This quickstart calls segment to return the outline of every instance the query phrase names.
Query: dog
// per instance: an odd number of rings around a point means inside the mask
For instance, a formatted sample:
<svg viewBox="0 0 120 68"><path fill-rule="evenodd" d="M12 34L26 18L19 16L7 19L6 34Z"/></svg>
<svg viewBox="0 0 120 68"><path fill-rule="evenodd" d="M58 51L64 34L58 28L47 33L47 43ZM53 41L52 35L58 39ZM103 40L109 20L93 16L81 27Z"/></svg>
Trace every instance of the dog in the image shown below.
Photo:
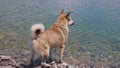
<svg viewBox="0 0 120 68"><path fill-rule="evenodd" d="M58 18L57 17L57 21L53 24L53 26L47 30L44 29L44 25L42 24L36 24L32 25L31 29L32 37L33 37L32 44L30 47L31 53L31 61L30 59L31 64L35 64L33 63L35 54L37 52L42 54L42 64L44 65L48 65L46 62L47 59L50 55L50 49L55 47L59 47L60 49L60 53L59 62L62 63L63 63L63 54L68 37L69 27L70 25L71 27L74 23L73 19L70 17L70 12L66 14L62 8L62 10Z"/></svg>

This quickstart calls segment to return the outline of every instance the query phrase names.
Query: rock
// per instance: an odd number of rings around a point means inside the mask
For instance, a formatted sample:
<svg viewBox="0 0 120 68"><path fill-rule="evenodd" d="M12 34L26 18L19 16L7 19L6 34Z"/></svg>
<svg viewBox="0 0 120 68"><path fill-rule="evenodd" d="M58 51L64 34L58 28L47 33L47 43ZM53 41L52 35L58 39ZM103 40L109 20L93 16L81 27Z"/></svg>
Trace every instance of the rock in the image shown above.
<svg viewBox="0 0 120 68"><path fill-rule="evenodd" d="M27 59L25 58L16 58L18 59L13 58L15 59L11 58L11 56L0 55L0 68L43 68L42 65L36 66L32 66L31 64L27 64L27 66L25 61L27 61ZM70 68L77 68L74 66L66 64L68 63L63 62L65 63L57 63L54 61L48 64L50 66L48 67L45 66L44 68L68 68L69 65L69 67ZM21 59L23 61L21 62ZM23 63L24 64L20 64L22 63ZM76 67L78 68L80 67ZM47 65L47 64L46 63L46 65Z"/></svg>
<svg viewBox="0 0 120 68"><path fill-rule="evenodd" d="M22 68L19 63L17 63L13 58L12 60L11 56L0 55L0 68Z"/></svg>
<svg viewBox="0 0 120 68"><path fill-rule="evenodd" d="M47 65L47 66L43 66L43 64L39 66L33 68L68 68L68 64L64 62L65 63L57 63L53 62L49 64L44 64ZM25 68L27 68L26 66ZM49 65L50 66L48 66L48 65ZM70 66L70 68L71 68L71 67ZM74 68L74 67L73 66L73 68Z"/></svg>
<svg viewBox="0 0 120 68"><path fill-rule="evenodd" d="M7 66L0 66L0 68L13 68L15 67Z"/></svg>
<svg viewBox="0 0 120 68"><path fill-rule="evenodd" d="M68 68L68 64L64 62L64 63L57 64L57 67L60 68Z"/></svg>
<svg viewBox="0 0 120 68"><path fill-rule="evenodd" d="M58 68L56 63L54 61L50 63L51 67L52 68Z"/></svg>
<svg viewBox="0 0 120 68"><path fill-rule="evenodd" d="M58 63L58 64L54 62L50 63L50 66L48 67L44 67L47 68L68 68L68 64L64 62L65 63ZM42 67L39 66L35 68L45 68L41 66Z"/></svg>
<svg viewBox="0 0 120 68"><path fill-rule="evenodd" d="M11 58L12 57L8 56L1 55L0 58L1 62L3 60L10 60Z"/></svg>

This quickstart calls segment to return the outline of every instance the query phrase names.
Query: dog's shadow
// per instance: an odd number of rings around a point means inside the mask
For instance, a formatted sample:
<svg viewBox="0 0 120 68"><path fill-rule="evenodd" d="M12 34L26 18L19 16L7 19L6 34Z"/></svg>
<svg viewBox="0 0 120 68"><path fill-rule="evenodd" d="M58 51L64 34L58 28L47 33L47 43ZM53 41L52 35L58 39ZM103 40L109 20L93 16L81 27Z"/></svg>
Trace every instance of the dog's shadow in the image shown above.
<svg viewBox="0 0 120 68"><path fill-rule="evenodd" d="M23 63L19 64L24 68L33 68L41 65L42 61L42 57L37 57L39 58L35 59L34 64L35 65L33 65L29 63L30 64ZM50 57L49 56L46 62L48 63L52 63L50 62L55 61L57 63L59 62L55 59Z"/></svg>

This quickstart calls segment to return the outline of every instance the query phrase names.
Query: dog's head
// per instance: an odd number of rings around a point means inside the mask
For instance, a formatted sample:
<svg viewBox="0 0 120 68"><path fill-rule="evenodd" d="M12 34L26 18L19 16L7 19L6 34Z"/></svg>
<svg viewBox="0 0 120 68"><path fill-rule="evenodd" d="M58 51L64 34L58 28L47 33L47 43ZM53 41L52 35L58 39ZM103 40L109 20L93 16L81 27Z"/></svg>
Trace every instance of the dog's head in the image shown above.
<svg viewBox="0 0 120 68"><path fill-rule="evenodd" d="M70 15L71 12L70 12L66 14L65 13L63 9L62 9L61 13L61 17L62 17L66 20L68 25L70 26L74 25L74 22L71 16Z"/></svg>

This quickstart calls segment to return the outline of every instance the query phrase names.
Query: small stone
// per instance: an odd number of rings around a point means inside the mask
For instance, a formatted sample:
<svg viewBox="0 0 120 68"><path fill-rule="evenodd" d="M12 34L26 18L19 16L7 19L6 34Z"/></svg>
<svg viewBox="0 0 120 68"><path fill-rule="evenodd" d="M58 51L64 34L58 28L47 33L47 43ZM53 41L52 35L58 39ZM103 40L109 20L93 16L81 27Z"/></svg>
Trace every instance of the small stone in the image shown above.
<svg viewBox="0 0 120 68"><path fill-rule="evenodd" d="M11 67L19 68L22 68L19 63L16 63L16 64Z"/></svg>
<svg viewBox="0 0 120 68"><path fill-rule="evenodd" d="M55 61L53 61L49 64L52 65L56 64Z"/></svg>
<svg viewBox="0 0 120 68"><path fill-rule="evenodd" d="M0 68L13 68L15 67L7 66L0 66Z"/></svg>
<svg viewBox="0 0 120 68"><path fill-rule="evenodd" d="M62 63L58 64L58 68L68 68L68 64L64 62L65 63Z"/></svg>
<svg viewBox="0 0 120 68"><path fill-rule="evenodd" d="M11 58L12 57L8 56L1 55L0 57L1 61L4 60L10 60Z"/></svg>
<svg viewBox="0 0 120 68"><path fill-rule="evenodd" d="M51 64L51 68L57 68L57 65L54 61L49 64Z"/></svg>
<svg viewBox="0 0 120 68"><path fill-rule="evenodd" d="M10 60L14 63L15 63L17 62L13 59Z"/></svg>
<svg viewBox="0 0 120 68"><path fill-rule="evenodd" d="M41 67L44 68L51 68L51 65L46 63L41 63Z"/></svg>
<svg viewBox="0 0 120 68"><path fill-rule="evenodd" d="M26 62L28 60L25 58L23 58L22 61Z"/></svg>

